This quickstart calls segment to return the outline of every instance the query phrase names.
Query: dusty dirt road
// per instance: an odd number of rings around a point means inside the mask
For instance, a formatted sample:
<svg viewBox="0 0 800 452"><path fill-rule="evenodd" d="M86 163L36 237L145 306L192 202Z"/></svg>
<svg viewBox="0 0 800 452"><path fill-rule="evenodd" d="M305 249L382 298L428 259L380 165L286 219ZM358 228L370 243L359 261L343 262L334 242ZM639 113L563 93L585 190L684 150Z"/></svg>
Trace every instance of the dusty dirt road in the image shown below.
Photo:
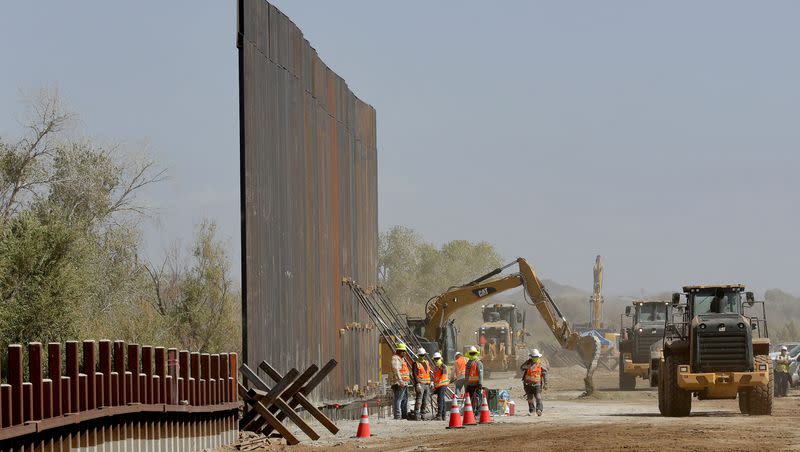
<svg viewBox="0 0 800 452"><path fill-rule="evenodd" d="M664 418L658 413L656 392L639 379L637 391L618 391L616 372L598 371L595 376L595 386L599 389L592 398L580 398L582 386L582 368L552 368L549 389L545 394L545 412L543 417L528 417L520 381L510 377L488 381L488 387L511 388L512 399L518 404L517 417L496 417L493 424L452 431L445 429L446 423L431 421L399 421L370 418L372 438L366 440L353 439L358 424L353 421L340 421L341 432L336 436L329 435L314 443L306 442L298 446L273 445L263 450L318 451L328 449L346 451L365 450L428 451L512 451L539 448L550 451L595 450L800 450L800 392L794 389L787 398L776 399L774 414L770 416L748 416L739 414L737 401L694 401L692 415L687 418Z"/></svg>

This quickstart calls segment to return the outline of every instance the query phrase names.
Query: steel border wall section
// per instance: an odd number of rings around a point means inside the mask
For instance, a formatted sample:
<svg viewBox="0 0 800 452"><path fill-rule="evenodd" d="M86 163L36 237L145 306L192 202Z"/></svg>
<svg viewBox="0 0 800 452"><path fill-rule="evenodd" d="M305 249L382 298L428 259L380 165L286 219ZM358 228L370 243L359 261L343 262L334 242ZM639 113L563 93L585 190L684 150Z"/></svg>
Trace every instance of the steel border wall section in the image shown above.
<svg viewBox="0 0 800 452"><path fill-rule="evenodd" d="M239 54L241 207L242 219L243 354L245 363L271 362L282 372L335 358L340 364L313 397L325 403L368 397L377 389L379 373L377 332L347 289L340 284L342 277L351 277L368 286L377 283L377 155L375 110L352 94L345 81L324 64L297 26L275 7L263 0L239 0L237 44Z"/></svg>

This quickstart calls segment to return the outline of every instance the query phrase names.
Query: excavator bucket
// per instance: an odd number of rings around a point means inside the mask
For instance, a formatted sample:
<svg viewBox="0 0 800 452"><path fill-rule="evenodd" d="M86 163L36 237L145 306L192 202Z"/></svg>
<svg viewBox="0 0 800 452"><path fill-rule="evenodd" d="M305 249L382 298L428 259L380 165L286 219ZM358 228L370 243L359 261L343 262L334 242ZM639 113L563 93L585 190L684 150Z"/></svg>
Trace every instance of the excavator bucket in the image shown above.
<svg viewBox="0 0 800 452"><path fill-rule="evenodd" d="M585 336L582 336L578 341L576 350L584 366L587 370L586 378L584 379L586 395L592 394L593 390L593 382L592 378L598 364L601 351L601 344L598 338L592 335Z"/></svg>

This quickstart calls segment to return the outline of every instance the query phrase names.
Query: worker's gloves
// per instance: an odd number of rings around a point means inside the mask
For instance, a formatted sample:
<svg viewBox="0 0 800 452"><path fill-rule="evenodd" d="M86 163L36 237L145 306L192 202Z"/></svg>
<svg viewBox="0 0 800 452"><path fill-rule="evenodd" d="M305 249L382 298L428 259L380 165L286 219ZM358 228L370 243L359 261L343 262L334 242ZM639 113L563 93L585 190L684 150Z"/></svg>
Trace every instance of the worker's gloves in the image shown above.
<svg viewBox="0 0 800 452"><path fill-rule="evenodd" d="M418 384L415 385L415 391L419 393L422 392L422 385L418 383Z"/></svg>

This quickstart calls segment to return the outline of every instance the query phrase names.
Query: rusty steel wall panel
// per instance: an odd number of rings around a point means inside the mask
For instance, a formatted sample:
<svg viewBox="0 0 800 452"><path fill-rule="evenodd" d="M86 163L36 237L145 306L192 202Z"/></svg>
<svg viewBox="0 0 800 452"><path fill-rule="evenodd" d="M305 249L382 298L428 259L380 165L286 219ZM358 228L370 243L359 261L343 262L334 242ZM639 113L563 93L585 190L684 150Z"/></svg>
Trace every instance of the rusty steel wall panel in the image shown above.
<svg viewBox="0 0 800 452"><path fill-rule="evenodd" d="M253 367L265 359L283 373L292 368L302 369L334 358L340 363L313 396L317 401L333 402L369 397L376 392L379 374L377 333L366 314L340 280L348 276L368 286L377 284L377 155L375 110L352 94L344 79L327 67L296 25L265 0L240 0L237 42L239 54L242 226L243 334L244 361Z"/></svg>

